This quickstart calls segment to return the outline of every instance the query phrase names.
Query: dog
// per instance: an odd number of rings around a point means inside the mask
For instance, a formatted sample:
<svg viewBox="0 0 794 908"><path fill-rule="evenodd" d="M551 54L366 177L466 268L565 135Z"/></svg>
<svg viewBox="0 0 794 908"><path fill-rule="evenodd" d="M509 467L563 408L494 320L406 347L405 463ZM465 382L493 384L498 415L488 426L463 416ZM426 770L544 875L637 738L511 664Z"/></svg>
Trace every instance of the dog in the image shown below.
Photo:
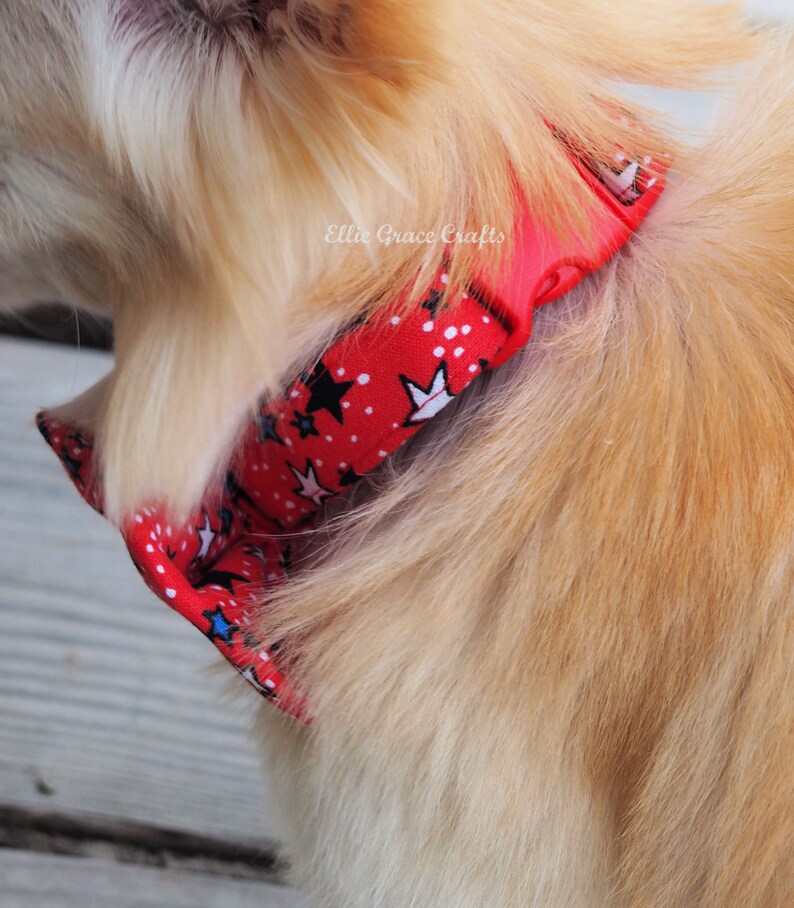
<svg viewBox="0 0 794 908"><path fill-rule="evenodd" d="M299 566L254 621L263 638L282 641L281 663L313 709L305 726L264 705L257 738L282 804L294 877L312 905L334 908L513 908L517 906L785 906L794 902L794 708L791 700L794 490L794 54L789 36L747 26L733 5L612 0L434 0L5 0L0 9L0 305L7 309L53 298L114 318L116 367L104 382L54 413L96 436L107 515L121 525L147 500L182 520L224 472L260 397L276 396L352 322L374 316L405 287L423 288L443 264L456 287L475 271L496 274L509 255L518 198L560 235L586 234L591 194L574 175L569 146L602 163L635 146L670 165L665 194L631 241L587 280L535 316L534 338L508 365L480 377L388 462L324 512ZM621 82L688 88L741 64L741 97L708 142L693 150L614 88ZM415 238L451 226L471 243L356 242L386 226ZM483 225L494 225L506 242L483 243Z"/></svg>

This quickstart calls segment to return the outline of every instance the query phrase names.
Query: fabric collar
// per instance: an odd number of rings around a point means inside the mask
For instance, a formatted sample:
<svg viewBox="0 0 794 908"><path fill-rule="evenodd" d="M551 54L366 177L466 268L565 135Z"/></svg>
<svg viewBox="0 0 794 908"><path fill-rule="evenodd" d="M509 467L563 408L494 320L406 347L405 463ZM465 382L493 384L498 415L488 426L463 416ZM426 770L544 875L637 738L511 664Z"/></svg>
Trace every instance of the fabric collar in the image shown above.
<svg viewBox="0 0 794 908"><path fill-rule="evenodd" d="M508 360L529 341L534 308L557 299L603 265L626 243L648 214L663 190L665 165L647 158L632 161L618 154L615 169L594 168L576 159L577 171L600 201L593 212L587 241L577 236L559 237L524 205L516 225L515 253L494 281L477 275L466 290L450 291L447 272L441 268L418 306L406 312L400 298L338 340L279 397L263 402L235 454L223 488L210 495L185 524L170 523L157 506L141 508L121 531L131 556L146 583L159 597L198 628L257 691L292 716L309 722L310 710L299 692L292 689L279 669L277 648L258 638L253 621L269 590L285 581L294 559L295 533L332 498L370 472L409 439L484 371ZM101 512L101 483L97 480L92 438L44 413L38 414L39 429L85 500Z"/></svg>

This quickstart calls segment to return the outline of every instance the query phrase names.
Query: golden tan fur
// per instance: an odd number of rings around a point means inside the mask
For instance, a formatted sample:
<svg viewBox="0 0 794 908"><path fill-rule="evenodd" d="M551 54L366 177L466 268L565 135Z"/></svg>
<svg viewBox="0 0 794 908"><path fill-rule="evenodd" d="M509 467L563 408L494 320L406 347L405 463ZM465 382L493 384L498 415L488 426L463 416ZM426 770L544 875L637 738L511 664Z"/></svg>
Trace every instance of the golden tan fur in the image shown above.
<svg viewBox="0 0 794 908"><path fill-rule="evenodd" d="M605 155L627 137L596 99L595 87L607 77L686 85L689 74L741 56L754 43L733 24L726 9L707 6L696 12L677 0L638 19L630 2L548 4L521 0L490 0L485 17L473 0L426 3L289 0L288 13L275 11L279 53L259 45L235 21L221 29L217 10L242 5L234 0L37 0L11 0L0 12L4 49L0 112L11 155L32 157L51 170L51 180L31 188L11 166L6 185L23 211L62 207L63 195L79 190L93 206L88 218L10 226L0 232L5 271L26 261L25 276L38 294L57 257L52 291L78 303L81 294L114 310L118 368L100 429L110 512L120 516L141 498L164 497L180 510L194 500L227 451L247 405L259 393L272 389L353 310L381 299L420 268L431 269L442 253L441 247L392 247L373 262L367 250L332 247L322 241L329 224L354 222L369 228L386 222L416 231L445 225L511 224L512 168L540 209L553 204L554 217L565 222L557 187L569 184L570 167L543 123L544 116ZM456 269L467 272L474 249L460 248ZM184 403L198 399L206 410L203 426ZM301 29L301 10L321 23L313 30ZM114 182L99 195L92 184L105 175ZM215 10L215 17L186 14L184 7ZM121 217L127 220L123 245L117 242ZM212 349L213 369L205 369L207 351Z"/></svg>
<svg viewBox="0 0 794 908"><path fill-rule="evenodd" d="M381 299L434 259L424 247L380 251L377 260L321 242L327 223L510 223L509 160L532 198L565 226L584 200L560 211L558 187L568 178L542 119L547 117L603 154L622 136L591 95L607 77L688 86L703 72L759 52L764 66L743 71L744 95L721 131L699 151L679 151L667 196L631 246L577 292L538 315L535 340L520 357L462 398L326 525L310 560L261 619L266 635L287 635L283 657L319 716L309 731L267 711L261 737L292 834L296 878L323 908L424 908L784 906L794 903L794 738L792 608L794 589L794 50L788 37L745 35L729 10L668 0L646 8L623 2L362 2L353 7L324 0L307 30L305 4L289 4L277 60L237 31L239 3L202 2L230 19L176 32L149 20L110 40L106 3L62 1L0 8L0 36L16 23L18 43L36 41L62 60L63 86L17 59L13 74L0 62L0 205L0 288L47 285L80 305L111 304L118 331L116 376L80 404L80 418L99 427L116 516L147 495L165 495L178 510L195 498L227 449L257 393L274 388L353 311ZM67 239L87 264L77 272L51 252ZM63 198L68 190L82 202L51 208L37 196ZM32 161L51 174L49 181L26 177ZM648 148L673 145L660 131Z"/></svg>
<svg viewBox="0 0 794 908"><path fill-rule="evenodd" d="M296 785L323 794L328 804L309 801L297 822L301 853L313 853L317 888L333 875L337 905L382 904L348 881L350 854L375 873L387 905L609 905L674 906L788 905L792 897L793 785L791 680L794 373L790 268L794 257L790 73L774 75L783 55L764 76L772 102L758 120L706 149L682 192L670 197L632 249L568 303L542 315L534 345L508 375L499 374L467 412L465 428L437 427L412 466L339 529L339 541L281 603L281 626L302 629L296 667L322 718L307 743L311 758ZM276 754L268 765L282 767L300 761L295 743L288 759Z"/></svg>

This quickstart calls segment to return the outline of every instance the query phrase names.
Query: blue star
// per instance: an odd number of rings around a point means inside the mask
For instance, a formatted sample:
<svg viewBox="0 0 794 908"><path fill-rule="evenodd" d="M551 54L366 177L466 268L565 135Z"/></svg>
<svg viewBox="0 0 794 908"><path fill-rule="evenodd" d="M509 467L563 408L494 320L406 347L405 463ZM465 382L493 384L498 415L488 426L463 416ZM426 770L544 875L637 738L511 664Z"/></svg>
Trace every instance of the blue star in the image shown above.
<svg viewBox="0 0 794 908"><path fill-rule="evenodd" d="M213 611L205 610L202 614L210 622L210 627L205 633L208 639L212 641L218 640L230 647L233 642L233 636L240 630L239 626L230 623L226 617L220 605L218 605Z"/></svg>
<svg viewBox="0 0 794 908"><path fill-rule="evenodd" d="M289 424L299 430L301 440L305 440L309 436L319 436L319 432L315 426L315 417L309 414L305 415L296 410L294 412L295 420Z"/></svg>
<svg viewBox="0 0 794 908"><path fill-rule="evenodd" d="M273 441L283 446L284 442L277 432L276 426L278 421L278 417L272 414L260 414L255 417L254 423L258 429L258 440L261 445L268 441Z"/></svg>

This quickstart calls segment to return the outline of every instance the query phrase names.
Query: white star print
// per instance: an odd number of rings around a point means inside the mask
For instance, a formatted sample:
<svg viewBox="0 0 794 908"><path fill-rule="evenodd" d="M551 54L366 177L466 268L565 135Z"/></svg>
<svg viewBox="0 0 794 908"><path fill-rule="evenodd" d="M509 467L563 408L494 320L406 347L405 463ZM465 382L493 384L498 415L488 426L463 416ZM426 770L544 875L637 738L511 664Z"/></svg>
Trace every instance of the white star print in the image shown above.
<svg viewBox="0 0 794 908"><path fill-rule="evenodd" d="M309 460L307 463L307 472L303 474L290 464L290 469L300 484L300 489L295 490L297 494L304 498L311 500L315 505L319 506L323 503L324 499L332 496L331 492L320 485L318 481L314 467Z"/></svg>
<svg viewBox="0 0 794 908"><path fill-rule="evenodd" d="M608 168L600 168L600 175L609 190L621 201L635 201L640 197L640 193L635 189L635 183L640 167L639 163L631 161L618 175Z"/></svg>
<svg viewBox="0 0 794 908"><path fill-rule="evenodd" d="M449 392L447 388L447 377L446 364L442 362L436 371L430 386L426 390L405 377L403 383L414 407L414 411L409 415L408 422L415 423L425 421L430 419L436 415L453 400L453 396Z"/></svg>
<svg viewBox="0 0 794 908"><path fill-rule="evenodd" d="M242 677L258 691L263 694L272 694L276 684L268 678L263 685L258 678L253 667L249 665L245 670L238 669Z"/></svg>
<svg viewBox="0 0 794 908"><path fill-rule="evenodd" d="M196 557L200 559L206 558L216 534L211 527L209 517L206 511L204 511L204 517L205 519L204 526L200 528L196 528L197 534L201 542L201 547Z"/></svg>

